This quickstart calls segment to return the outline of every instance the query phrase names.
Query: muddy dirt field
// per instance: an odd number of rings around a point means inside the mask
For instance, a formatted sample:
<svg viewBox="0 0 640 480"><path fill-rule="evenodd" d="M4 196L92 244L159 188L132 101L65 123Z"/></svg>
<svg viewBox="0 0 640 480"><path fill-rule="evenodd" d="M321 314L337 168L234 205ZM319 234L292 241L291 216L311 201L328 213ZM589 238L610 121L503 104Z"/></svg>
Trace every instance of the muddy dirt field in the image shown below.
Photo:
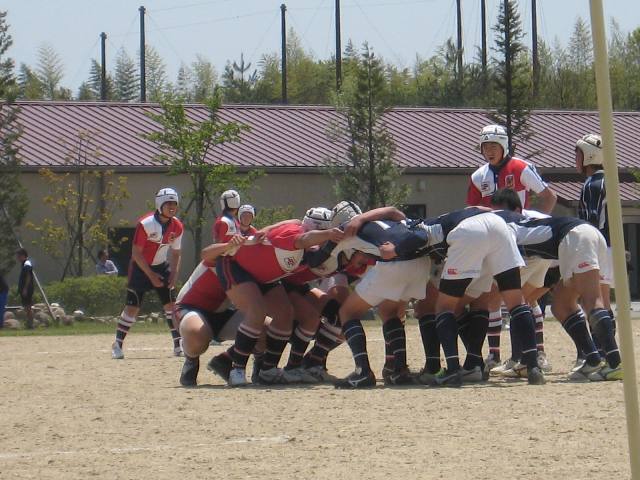
<svg viewBox="0 0 640 480"><path fill-rule="evenodd" d="M116 361L110 358L111 335L0 338L0 479L42 479L284 479L527 479L629 478L622 382L575 384L564 381L576 351L556 321L545 324L546 347L553 369L545 386L532 388L523 381L505 381L493 379L489 383L457 389L431 389L424 387L384 388L380 379L376 390L340 391L329 385L231 389L204 368L210 356L225 347L212 347L202 360L198 389L179 388L178 379L183 359L172 357L170 335L137 334L134 327L125 344L126 360ZM383 343L379 324L367 326L370 353L376 373L381 370ZM353 369L347 346L342 346L330 357L329 370L343 377ZM408 328L410 365L417 370L424 363L417 325L411 324ZM634 321L636 360L640 364L640 322ZM509 332L503 332L503 345L507 342Z"/></svg>

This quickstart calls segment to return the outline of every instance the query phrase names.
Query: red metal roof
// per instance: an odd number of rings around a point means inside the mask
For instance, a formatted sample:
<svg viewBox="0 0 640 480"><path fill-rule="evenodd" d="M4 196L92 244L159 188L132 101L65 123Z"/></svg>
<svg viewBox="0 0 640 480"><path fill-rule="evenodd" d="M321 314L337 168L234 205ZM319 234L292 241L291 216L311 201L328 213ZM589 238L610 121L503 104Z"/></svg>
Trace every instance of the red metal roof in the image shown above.
<svg viewBox="0 0 640 480"><path fill-rule="evenodd" d="M549 186L558 196L561 200L578 202L583 184L584 183L573 181L553 181L548 182ZM630 182L622 182L619 184L620 196L620 200L624 202L638 202L640 199L640 183Z"/></svg>
<svg viewBox="0 0 640 480"><path fill-rule="evenodd" d="M152 167L158 165L152 159L161 152L157 146L139 136L158 128L144 113L151 111L159 112L159 106L151 104L91 103L79 102L42 102L18 102L21 108L20 121L25 131L20 140L20 154L26 166L37 167L43 166L62 167L70 150L68 146L78 144L78 132L89 131L102 155L93 163L108 167ZM235 120L248 124L252 130L241 134L242 141L212 149L207 158L210 163L227 163L242 167L322 167L328 157L339 158L345 155L346 141L333 141L326 135L331 123L341 119L331 106L256 106L228 105L220 109L220 118L226 121ZM385 120L396 141L396 159L399 165L410 168L474 168L484 162L477 149L478 131L489 122L483 110L439 108L396 108L387 114ZM528 142L518 146L518 156L527 156L539 152L530 159L540 168L573 168L575 140L585 133L598 130L597 112L535 111L531 117L532 130L537 134ZM615 113L618 160L621 167L640 168L640 112ZM206 109L200 105L188 105L187 110L190 119L206 118Z"/></svg>

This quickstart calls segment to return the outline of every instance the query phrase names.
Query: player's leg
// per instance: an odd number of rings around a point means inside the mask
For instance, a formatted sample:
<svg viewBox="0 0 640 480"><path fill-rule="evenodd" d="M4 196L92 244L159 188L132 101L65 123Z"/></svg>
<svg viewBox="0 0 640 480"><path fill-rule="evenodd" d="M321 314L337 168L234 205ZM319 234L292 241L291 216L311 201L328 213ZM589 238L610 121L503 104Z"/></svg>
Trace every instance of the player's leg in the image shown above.
<svg viewBox="0 0 640 480"><path fill-rule="evenodd" d="M433 276L427 285L425 298L416 302L414 306L415 315L418 320L421 339L425 355L425 365L418 378L419 381L424 384L431 384L435 375L441 370L440 355L440 343L436 327L436 303L438 295L439 278L437 279L438 285L433 284Z"/></svg>
<svg viewBox="0 0 640 480"><path fill-rule="evenodd" d="M400 302L387 300L378 305L378 313L382 320L382 327L385 344L385 363L382 372L382 376L386 385L402 385L414 383L407 364L406 339L405 325L403 320L405 315L406 302Z"/></svg>
<svg viewBox="0 0 640 480"><path fill-rule="evenodd" d="M316 309L312 301L307 298L309 296L296 291L289 291L288 296L294 311L295 327L289 340L290 346L290 353L285 369L291 375L298 375L302 383L317 383L317 378L312 375L306 373L302 365L304 356L309 344L318 330L321 318L320 312Z"/></svg>
<svg viewBox="0 0 640 480"><path fill-rule="evenodd" d="M195 311L182 311L176 314L180 317L178 323L184 351L185 359L180 378L180 382L182 386L188 387L197 385L197 376L199 368L199 357L206 351L213 336L213 332L200 313Z"/></svg>

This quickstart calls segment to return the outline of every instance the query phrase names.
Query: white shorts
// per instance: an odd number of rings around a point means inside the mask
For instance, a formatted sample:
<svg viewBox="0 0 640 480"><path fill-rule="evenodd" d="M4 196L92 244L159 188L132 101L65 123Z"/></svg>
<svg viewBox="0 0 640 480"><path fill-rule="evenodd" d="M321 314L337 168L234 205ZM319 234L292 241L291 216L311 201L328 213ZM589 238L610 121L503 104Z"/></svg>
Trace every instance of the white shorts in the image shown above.
<svg viewBox="0 0 640 480"><path fill-rule="evenodd" d="M397 301L407 301L413 299L423 299L426 295L426 287L430 270L430 260L427 256L411 260L388 262L378 262L373 268L369 269L355 289L356 293L371 306L376 306L386 300Z"/></svg>
<svg viewBox="0 0 640 480"><path fill-rule="evenodd" d="M613 268L613 264L612 251L611 247L607 247L607 253L604 260L600 263L600 283L602 284L609 285L610 288L615 288L614 281Z"/></svg>
<svg viewBox="0 0 640 480"><path fill-rule="evenodd" d="M328 293L332 288L340 286L344 287L348 287L349 284L347 275L343 273L338 273L321 279L318 288L325 293Z"/></svg>
<svg viewBox="0 0 640 480"><path fill-rule="evenodd" d="M599 270L606 260L607 252L606 241L600 232L594 227L588 224L583 224L575 227L569 231L559 244L558 253L560 272L562 280L569 280L577 273L582 273L596 269Z"/></svg>
<svg viewBox="0 0 640 480"><path fill-rule="evenodd" d="M541 257L529 257L525 259L526 265L520 269L521 283L523 287L527 283L536 288L543 288L546 274L553 260L540 258Z"/></svg>
<svg viewBox="0 0 640 480"><path fill-rule="evenodd" d="M524 266L525 264L519 252L512 232L503 219L491 213L486 213L465 219L447 235L447 242L449 246L447 258L443 267L442 279L475 279L486 275L489 279L489 288L494 276L510 269Z"/></svg>

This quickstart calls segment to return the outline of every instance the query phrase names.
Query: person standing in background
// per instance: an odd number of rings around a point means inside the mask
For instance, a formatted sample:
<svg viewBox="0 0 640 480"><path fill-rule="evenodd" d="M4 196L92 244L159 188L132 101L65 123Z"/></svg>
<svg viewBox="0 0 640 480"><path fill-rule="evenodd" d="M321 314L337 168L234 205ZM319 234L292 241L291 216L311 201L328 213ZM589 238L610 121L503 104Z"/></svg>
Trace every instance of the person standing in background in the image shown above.
<svg viewBox="0 0 640 480"><path fill-rule="evenodd" d="M101 275L118 276L118 269L114 263L109 259L108 254L106 250L100 250L98 253L98 261L96 265L96 274Z"/></svg>
<svg viewBox="0 0 640 480"><path fill-rule="evenodd" d="M21 265L21 269L18 284L18 292L21 302L26 314L26 329L34 329L33 318L33 311L32 311L34 287L33 266L31 261L28 257L28 252L23 248L19 248L16 252L16 258Z"/></svg>

